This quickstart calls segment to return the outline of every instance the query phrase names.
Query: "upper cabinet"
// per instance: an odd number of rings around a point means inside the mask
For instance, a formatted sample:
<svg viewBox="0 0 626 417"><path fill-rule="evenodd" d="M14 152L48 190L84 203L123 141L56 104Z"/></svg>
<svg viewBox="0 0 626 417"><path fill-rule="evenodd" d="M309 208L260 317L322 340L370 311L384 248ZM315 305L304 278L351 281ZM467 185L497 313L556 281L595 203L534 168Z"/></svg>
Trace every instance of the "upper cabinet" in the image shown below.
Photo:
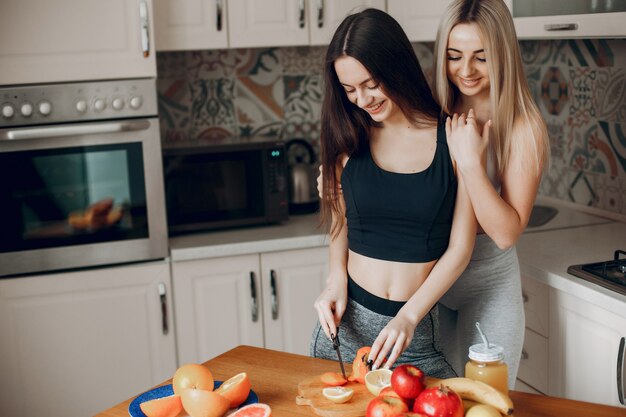
<svg viewBox="0 0 626 417"><path fill-rule="evenodd" d="M440 18L447 7L451 0L441 0L437 1L427 0L387 0L387 12L398 21L411 41L434 41L435 39Z"/></svg>
<svg viewBox="0 0 626 417"><path fill-rule="evenodd" d="M0 85L21 84L125 78L156 77L156 62L153 51L152 24L152 0L109 0L105 2L96 0L2 0L0 10Z"/></svg>
<svg viewBox="0 0 626 417"><path fill-rule="evenodd" d="M555 0L510 0L511 8L514 19L518 37L522 39L545 38L613 38L626 37L626 1L622 0L569 1Z"/></svg>
<svg viewBox="0 0 626 417"><path fill-rule="evenodd" d="M309 0L155 0L156 44L158 50L188 50L279 46L324 45L329 43L335 30L344 17L352 12L371 7L385 10L385 0L343 0L339 1Z"/></svg>
<svg viewBox="0 0 626 417"><path fill-rule="evenodd" d="M226 0L154 0L154 19L156 28L156 49L160 51L173 50L223 49L228 47L228 40Z"/></svg>

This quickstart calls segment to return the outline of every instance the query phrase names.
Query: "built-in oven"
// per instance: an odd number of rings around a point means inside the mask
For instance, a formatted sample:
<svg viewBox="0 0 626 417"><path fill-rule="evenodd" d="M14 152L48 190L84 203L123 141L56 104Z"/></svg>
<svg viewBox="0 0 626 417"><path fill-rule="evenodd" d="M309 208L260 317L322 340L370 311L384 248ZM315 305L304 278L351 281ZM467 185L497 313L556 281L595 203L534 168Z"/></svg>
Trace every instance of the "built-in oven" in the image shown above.
<svg viewBox="0 0 626 417"><path fill-rule="evenodd" d="M155 79L140 79L43 85L29 85L0 88L0 248L0 277L163 258L167 257L167 233Z"/></svg>

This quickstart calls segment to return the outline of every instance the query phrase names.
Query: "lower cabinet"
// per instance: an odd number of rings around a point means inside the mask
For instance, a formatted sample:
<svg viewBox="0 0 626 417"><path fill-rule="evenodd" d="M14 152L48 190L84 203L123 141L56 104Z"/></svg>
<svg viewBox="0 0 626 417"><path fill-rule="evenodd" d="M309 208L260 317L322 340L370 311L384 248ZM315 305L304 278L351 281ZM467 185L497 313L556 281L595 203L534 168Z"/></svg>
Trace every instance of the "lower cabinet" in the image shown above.
<svg viewBox="0 0 626 417"><path fill-rule="evenodd" d="M177 340L179 364L203 362L241 344L264 347L271 349L307 355L313 327L318 317L312 304L324 287L328 271L328 247L313 248L187 261L176 261L172 263Z"/></svg>
<svg viewBox="0 0 626 417"><path fill-rule="evenodd" d="M0 415L64 417L93 415L171 377L176 368L175 342L172 319L169 313L171 291L169 262L162 262L6 279L0 280L0 372L2 378L0 393Z"/></svg>
<svg viewBox="0 0 626 417"><path fill-rule="evenodd" d="M550 377L549 394L562 397L623 407L618 400L618 384L621 377L622 384L626 384L623 366L619 369L620 358L625 359L624 346L619 344L626 335L626 315L620 316L562 291L550 288L550 306L549 373Z"/></svg>

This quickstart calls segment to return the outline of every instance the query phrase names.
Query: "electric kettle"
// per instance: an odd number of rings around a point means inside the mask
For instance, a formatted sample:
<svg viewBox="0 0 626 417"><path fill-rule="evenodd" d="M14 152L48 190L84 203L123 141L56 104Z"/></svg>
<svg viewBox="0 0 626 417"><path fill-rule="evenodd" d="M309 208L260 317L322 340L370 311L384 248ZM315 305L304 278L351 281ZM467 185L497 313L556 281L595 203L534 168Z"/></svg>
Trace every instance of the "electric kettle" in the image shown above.
<svg viewBox="0 0 626 417"><path fill-rule="evenodd" d="M318 210L319 202L316 179L317 173L316 157L312 145L304 139L298 138L287 141L285 149L289 166L289 210L290 214L299 214L312 213Z"/></svg>

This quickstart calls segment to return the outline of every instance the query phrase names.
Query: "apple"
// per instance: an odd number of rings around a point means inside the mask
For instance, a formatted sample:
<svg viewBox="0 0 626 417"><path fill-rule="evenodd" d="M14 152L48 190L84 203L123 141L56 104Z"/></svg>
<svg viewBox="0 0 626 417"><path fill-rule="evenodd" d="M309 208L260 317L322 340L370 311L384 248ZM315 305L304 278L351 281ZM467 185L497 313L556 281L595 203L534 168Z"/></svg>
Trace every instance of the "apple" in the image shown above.
<svg viewBox="0 0 626 417"><path fill-rule="evenodd" d="M458 394L448 387L442 385L438 387L434 387L423 390L415 400L412 410L413 412L425 414L430 417L464 417L464 409L462 400Z"/></svg>
<svg viewBox="0 0 626 417"><path fill-rule="evenodd" d="M414 400L413 399L403 398L397 393L395 392L391 386L387 386L380 391L379 396L389 396L402 399L407 405L410 410L411 408Z"/></svg>
<svg viewBox="0 0 626 417"><path fill-rule="evenodd" d="M390 396L378 396L371 400L368 405L366 412L366 417L402 417L405 413L409 412L409 409L405 402L401 399Z"/></svg>
<svg viewBox="0 0 626 417"><path fill-rule="evenodd" d="M414 399L426 388L425 377L425 373L416 366L408 364L404 364L394 368L391 378L391 385L394 391L401 397L407 399Z"/></svg>

